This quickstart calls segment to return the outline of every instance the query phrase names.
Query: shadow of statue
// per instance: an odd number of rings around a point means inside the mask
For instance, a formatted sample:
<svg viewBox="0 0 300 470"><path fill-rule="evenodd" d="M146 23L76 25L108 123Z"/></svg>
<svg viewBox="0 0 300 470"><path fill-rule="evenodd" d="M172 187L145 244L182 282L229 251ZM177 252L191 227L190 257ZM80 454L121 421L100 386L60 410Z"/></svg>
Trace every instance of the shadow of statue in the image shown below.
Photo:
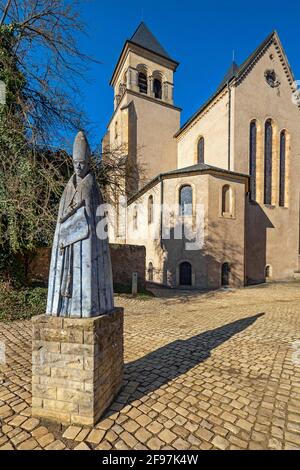
<svg viewBox="0 0 300 470"><path fill-rule="evenodd" d="M119 396L108 411L107 416L121 409L136 400L140 399L180 376L203 362L210 357L212 351L233 337L251 326L260 318L266 314L261 313L247 318L241 319L231 323L212 330L207 331L185 340L177 340L158 349L149 353L145 356L125 365L124 386Z"/></svg>

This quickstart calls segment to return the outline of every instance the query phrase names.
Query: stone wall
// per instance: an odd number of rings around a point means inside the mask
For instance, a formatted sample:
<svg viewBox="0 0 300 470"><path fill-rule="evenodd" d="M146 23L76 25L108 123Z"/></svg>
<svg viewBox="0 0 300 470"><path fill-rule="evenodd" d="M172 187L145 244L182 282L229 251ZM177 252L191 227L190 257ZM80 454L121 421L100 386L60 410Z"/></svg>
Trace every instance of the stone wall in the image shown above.
<svg viewBox="0 0 300 470"><path fill-rule="evenodd" d="M114 284L120 286L131 288L132 276L132 272L138 272L139 288L142 289L145 287L146 259L146 252L145 247L133 245L122 245L110 244L113 275ZM31 280L38 280L46 284L48 281L49 271L51 256L51 248L40 248L36 254L33 254L29 262L28 275Z"/></svg>
<svg viewBox="0 0 300 470"><path fill-rule="evenodd" d="M137 272L138 274L138 281L139 289L145 288L146 262L146 249L144 246L111 244L110 246L114 285L127 286L131 288L132 278L132 273Z"/></svg>
<svg viewBox="0 0 300 470"><path fill-rule="evenodd" d="M66 424L77 424L93 426L97 423L118 393L122 385L123 379L124 356L123 349L123 309L117 308L114 312L103 316L89 319L74 319L57 317L41 316L33 318L32 387L32 415Z"/></svg>

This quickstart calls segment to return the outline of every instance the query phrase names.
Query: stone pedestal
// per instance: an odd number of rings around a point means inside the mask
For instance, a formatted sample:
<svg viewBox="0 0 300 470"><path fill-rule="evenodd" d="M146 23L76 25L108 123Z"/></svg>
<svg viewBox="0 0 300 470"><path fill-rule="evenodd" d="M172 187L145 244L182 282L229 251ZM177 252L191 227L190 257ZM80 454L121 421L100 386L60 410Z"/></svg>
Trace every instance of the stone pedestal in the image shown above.
<svg viewBox="0 0 300 470"><path fill-rule="evenodd" d="M117 395L122 385L124 361L123 346L123 309L117 308L112 313L91 319L78 319L44 316L33 318L32 389L32 416L56 421L66 425L71 423L92 426L96 424Z"/></svg>

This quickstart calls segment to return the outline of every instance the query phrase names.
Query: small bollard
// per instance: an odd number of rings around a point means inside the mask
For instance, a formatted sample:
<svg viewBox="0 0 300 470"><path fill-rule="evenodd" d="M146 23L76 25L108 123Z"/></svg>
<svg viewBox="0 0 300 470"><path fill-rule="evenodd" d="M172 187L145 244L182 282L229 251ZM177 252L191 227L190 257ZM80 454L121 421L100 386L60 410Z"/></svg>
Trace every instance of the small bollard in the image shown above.
<svg viewBox="0 0 300 470"><path fill-rule="evenodd" d="M137 295L138 291L138 272L137 274L136 272L132 274L132 295L135 296Z"/></svg>

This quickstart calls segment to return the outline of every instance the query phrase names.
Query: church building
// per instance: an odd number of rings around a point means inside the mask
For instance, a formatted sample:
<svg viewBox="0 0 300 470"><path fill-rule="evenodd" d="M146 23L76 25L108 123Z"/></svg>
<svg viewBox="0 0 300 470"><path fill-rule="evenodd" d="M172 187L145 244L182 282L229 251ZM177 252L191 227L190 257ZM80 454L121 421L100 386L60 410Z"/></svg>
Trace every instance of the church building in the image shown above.
<svg viewBox="0 0 300 470"><path fill-rule="evenodd" d="M242 286L274 280L288 280L298 275L299 263L300 104L295 98L294 77L277 33L272 32L241 66L233 63L215 92L183 126L180 122L181 110L176 104L174 96L174 75L179 64L166 51L145 25L141 23L134 35L126 41L112 76L111 83L114 89L114 110L102 145L106 148L125 147L128 161L134 165L136 175L124 182L128 202L126 207L127 225L123 232L116 221L109 229L110 242L142 245L146 247L147 280L172 287L215 289L225 286ZM201 231L201 245L189 246L186 238L174 236L186 224L193 228L195 234ZM164 229L166 217L170 223L170 236L165 236ZM167 206L176 208L170 211L164 210Z"/></svg>

